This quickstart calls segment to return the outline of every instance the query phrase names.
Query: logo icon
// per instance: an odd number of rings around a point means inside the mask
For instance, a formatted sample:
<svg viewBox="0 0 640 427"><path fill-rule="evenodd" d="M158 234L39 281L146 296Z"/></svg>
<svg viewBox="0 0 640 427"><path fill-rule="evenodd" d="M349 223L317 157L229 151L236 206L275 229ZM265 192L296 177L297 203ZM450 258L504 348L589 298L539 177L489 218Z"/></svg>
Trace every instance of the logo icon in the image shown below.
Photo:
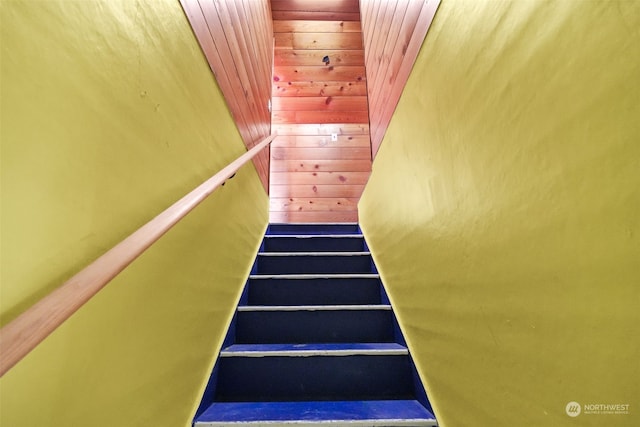
<svg viewBox="0 0 640 427"><path fill-rule="evenodd" d="M581 408L580 404L574 401L572 401L567 404L565 408L566 414L571 417L577 417L581 412Z"/></svg>

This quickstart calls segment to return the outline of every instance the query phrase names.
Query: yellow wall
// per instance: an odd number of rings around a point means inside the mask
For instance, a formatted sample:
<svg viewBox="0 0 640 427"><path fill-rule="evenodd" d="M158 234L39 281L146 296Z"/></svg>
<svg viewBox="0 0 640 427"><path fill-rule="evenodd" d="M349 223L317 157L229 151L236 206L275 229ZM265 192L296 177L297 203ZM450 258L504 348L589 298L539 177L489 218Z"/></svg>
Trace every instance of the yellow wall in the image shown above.
<svg viewBox="0 0 640 427"><path fill-rule="evenodd" d="M362 225L443 426L640 426L640 338L640 56L640 1L507 1L443 0L373 167L373 173L359 206ZM564 406L572 400L584 404L629 404L629 415L566 415Z"/></svg>
<svg viewBox="0 0 640 427"><path fill-rule="evenodd" d="M177 0L107 1L1 1L1 179L2 191L1 248L1 312L3 325L91 261L246 150ZM248 165L162 239L35 350L0 380L0 426L185 426L189 423L268 219L268 200L252 165Z"/></svg>

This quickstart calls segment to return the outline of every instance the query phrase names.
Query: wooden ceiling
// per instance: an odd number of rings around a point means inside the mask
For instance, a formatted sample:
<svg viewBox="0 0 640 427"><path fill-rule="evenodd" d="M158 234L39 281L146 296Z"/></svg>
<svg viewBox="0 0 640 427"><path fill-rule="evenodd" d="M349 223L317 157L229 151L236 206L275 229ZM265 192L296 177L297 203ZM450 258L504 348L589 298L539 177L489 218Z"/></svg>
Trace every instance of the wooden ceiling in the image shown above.
<svg viewBox="0 0 640 427"><path fill-rule="evenodd" d="M364 52L358 0L271 0L275 43L273 83L272 91L273 99L272 125L279 135L272 145L270 185L270 222L357 222L357 205L371 170L371 155Z"/></svg>

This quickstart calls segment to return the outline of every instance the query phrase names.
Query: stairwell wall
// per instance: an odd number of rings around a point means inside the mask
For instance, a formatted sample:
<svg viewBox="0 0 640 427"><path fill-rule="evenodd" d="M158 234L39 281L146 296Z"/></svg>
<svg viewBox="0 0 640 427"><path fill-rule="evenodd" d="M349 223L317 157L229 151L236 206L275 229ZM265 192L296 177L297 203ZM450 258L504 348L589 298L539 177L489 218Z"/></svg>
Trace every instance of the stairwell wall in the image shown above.
<svg viewBox="0 0 640 427"><path fill-rule="evenodd" d="M640 342L637 338L640 295L640 160L640 84L640 58L636 52L640 41L640 9L637 2L616 1L606 2L553 1L549 2L451 0L442 2L384 140L359 207L363 229L442 426L595 425L635 426L640 422L637 398L640 394ZM624 404L629 413L587 414L590 404ZM578 419L568 416L565 406L573 400L583 406Z"/></svg>
<svg viewBox="0 0 640 427"><path fill-rule="evenodd" d="M3 1L0 8L1 72L1 257L0 312L3 325L196 186L246 151L243 142L179 3L173 0L68 2L62 1ZM268 220L268 200L254 167L249 164L151 248L0 380L0 426L188 426L193 416Z"/></svg>

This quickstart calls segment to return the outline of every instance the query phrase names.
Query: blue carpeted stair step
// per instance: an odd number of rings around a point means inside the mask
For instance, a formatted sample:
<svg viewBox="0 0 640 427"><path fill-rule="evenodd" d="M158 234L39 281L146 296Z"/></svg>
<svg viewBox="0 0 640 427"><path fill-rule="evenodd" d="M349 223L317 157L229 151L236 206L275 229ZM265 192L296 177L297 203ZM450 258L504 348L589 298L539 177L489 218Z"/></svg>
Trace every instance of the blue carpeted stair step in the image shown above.
<svg viewBox="0 0 640 427"><path fill-rule="evenodd" d="M251 275L248 284L248 305L324 305L381 304L381 283L378 274L347 274L343 275Z"/></svg>
<svg viewBox="0 0 640 427"><path fill-rule="evenodd" d="M195 426L397 426L437 426L436 422L365 241L357 224L270 224L268 229L206 389L194 422Z"/></svg>
<svg viewBox="0 0 640 427"><path fill-rule="evenodd" d="M266 235L264 241L264 252L336 252L340 251L357 252L365 250L365 244L363 236L358 234L333 234L329 235Z"/></svg>
<svg viewBox="0 0 640 427"><path fill-rule="evenodd" d="M408 352L399 345L390 343L364 345L355 344L337 345L326 345L313 344L298 348L294 345L256 345L235 345L228 348L221 354L216 401L292 401L360 399L365 400L411 398L413 393L413 383L411 377L411 368Z"/></svg>
<svg viewBox="0 0 640 427"><path fill-rule="evenodd" d="M259 253L257 259L257 274L318 274L322 273L331 274L360 273L370 273L372 269L372 260L370 252L285 252Z"/></svg>
<svg viewBox="0 0 640 427"><path fill-rule="evenodd" d="M240 425L268 425L273 427L283 425L293 425L297 427L326 426L383 426L387 427L404 426L437 426L434 415L416 400L383 400L363 401L351 401L259 402L216 403L211 406L200 416L195 425L199 427L214 427Z"/></svg>
<svg viewBox="0 0 640 427"><path fill-rule="evenodd" d="M320 224L306 223L304 224L269 224L267 231L267 235L278 234L305 234L309 235L328 234L360 234L358 223L348 223Z"/></svg>
<svg viewBox="0 0 640 427"><path fill-rule="evenodd" d="M305 343L390 342L394 341L393 318L389 305L376 305L298 306L238 306L235 334L237 343Z"/></svg>

